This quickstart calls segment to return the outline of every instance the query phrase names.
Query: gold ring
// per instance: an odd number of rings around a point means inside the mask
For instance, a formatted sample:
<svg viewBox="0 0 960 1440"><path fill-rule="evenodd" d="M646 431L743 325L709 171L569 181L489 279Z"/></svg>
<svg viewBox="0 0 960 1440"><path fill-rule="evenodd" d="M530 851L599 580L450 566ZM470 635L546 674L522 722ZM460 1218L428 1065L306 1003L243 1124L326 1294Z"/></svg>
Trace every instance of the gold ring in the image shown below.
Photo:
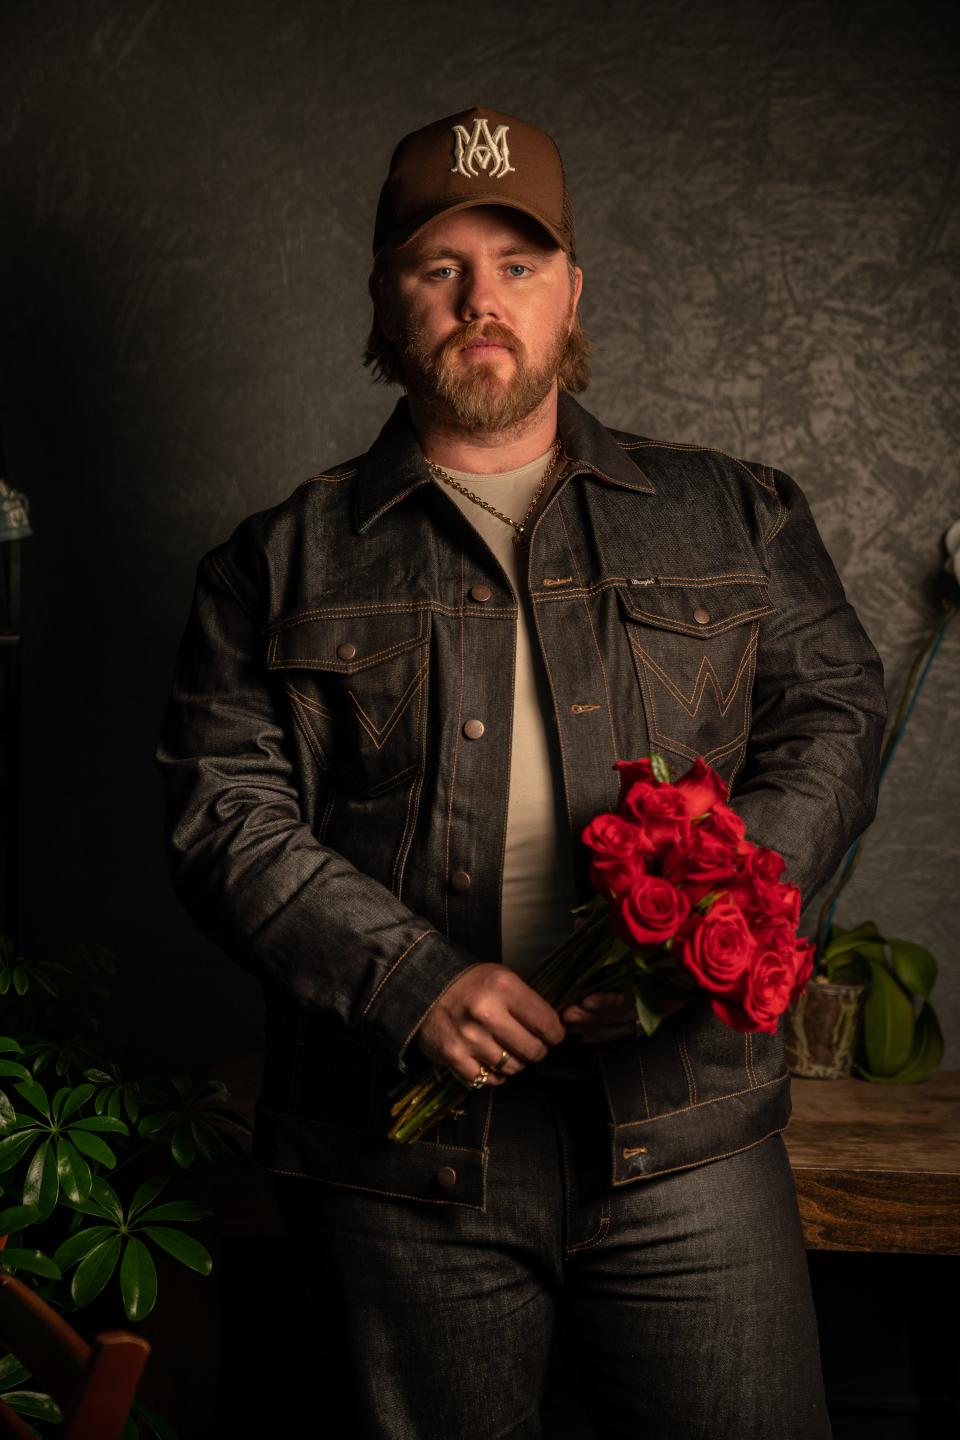
<svg viewBox="0 0 960 1440"><path fill-rule="evenodd" d="M470 1084L472 1088L479 1088L485 1085L490 1073L488 1069L485 1065L481 1065L477 1075Z"/></svg>
<svg viewBox="0 0 960 1440"><path fill-rule="evenodd" d="M500 1058L493 1067L494 1072L499 1072L510 1057L507 1051L503 1050Z"/></svg>

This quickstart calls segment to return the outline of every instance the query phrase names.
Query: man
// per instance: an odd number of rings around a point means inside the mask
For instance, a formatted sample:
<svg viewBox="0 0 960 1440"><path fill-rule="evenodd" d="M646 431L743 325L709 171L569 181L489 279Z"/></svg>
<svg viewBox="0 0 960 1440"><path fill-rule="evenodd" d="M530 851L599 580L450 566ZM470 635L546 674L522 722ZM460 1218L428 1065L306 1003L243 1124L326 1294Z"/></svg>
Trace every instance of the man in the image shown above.
<svg viewBox="0 0 960 1440"><path fill-rule="evenodd" d="M365 361L407 391L371 449L248 519L203 559L157 757L167 787L169 852L177 890L202 929L264 983L267 1035L254 1153L268 1168L314 1299L325 1408L346 1407L338 1433L423 1440L538 1436L549 1347L562 1325L600 1435L820 1440L829 1435L802 1234L782 1134L791 1111L781 1035L735 1033L698 997L645 1038L625 997L599 992L558 1014L524 979L572 927L571 907L589 896L582 826L617 800L615 760L660 751L681 773L698 754L721 771L752 839L779 850L805 896L822 884L873 814L884 706L880 661L853 614L798 488L785 474L691 444L669 444L608 430L572 398L588 378L572 214L559 155L551 138L521 120L476 107L410 134L396 148L378 206L371 290L376 315ZM387 1140L391 1100L428 1059L464 1082L464 1104L412 1146Z"/></svg>

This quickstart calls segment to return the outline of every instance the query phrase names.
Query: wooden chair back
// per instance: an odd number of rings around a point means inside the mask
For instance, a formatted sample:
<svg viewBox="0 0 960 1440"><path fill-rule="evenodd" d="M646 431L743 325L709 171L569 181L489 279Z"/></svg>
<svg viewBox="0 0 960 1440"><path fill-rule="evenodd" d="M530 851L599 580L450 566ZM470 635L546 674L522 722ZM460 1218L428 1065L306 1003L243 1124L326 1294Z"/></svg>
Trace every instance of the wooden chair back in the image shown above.
<svg viewBox="0 0 960 1440"><path fill-rule="evenodd" d="M103 1331L90 1345L63 1317L15 1275L0 1272L0 1343L31 1372L23 1387L48 1393L56 1402L64 1418L59 1440L120 1440L151 1347L145 1339L123 1330ZM34 1440L36 1431L0 1399L0 1436L7 1440Z"/></svg>

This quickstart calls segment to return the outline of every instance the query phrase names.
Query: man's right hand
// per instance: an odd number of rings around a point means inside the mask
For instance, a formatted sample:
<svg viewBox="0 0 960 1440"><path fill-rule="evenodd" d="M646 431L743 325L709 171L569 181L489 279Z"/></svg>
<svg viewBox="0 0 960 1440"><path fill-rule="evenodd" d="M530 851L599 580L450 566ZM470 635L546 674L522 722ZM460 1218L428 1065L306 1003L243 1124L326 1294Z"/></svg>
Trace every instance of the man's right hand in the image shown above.
<svg viewBox="0 0 960 1440"><path fill-rule="evenodd" d="M529 1064L544 1059L551 1047L564 1039L566 1030L555 1009L515 972L502 964L482 963L471 967L443 993L424 1019L414 1037L424 1056L454 1073L466 1086L472 1083L482 1063L490 1072L487 1085L497 1085ZM496 1073L493 1069L506 1049L509 1057Z"/></svg>

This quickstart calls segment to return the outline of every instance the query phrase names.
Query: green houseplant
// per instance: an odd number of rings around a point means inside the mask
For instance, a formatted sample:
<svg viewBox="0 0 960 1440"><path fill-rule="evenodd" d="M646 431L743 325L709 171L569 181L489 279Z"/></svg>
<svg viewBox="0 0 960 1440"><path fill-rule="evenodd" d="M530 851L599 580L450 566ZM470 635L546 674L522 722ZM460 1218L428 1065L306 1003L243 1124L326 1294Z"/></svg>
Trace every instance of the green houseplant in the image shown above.
<svg viewBox="0 0 960 1440"><path fill-rule="evenodd" d="M115 956L99 944L57 941L37 960L15 956L10 936L0 935L0 1266L17 1273L84 1334L112 1325L137 1324L153 1311L159 1292L156 1256L162 1254L206 1277L213 1264L208 1250L182 1227L212 1214L193 1199L160 1199L170 1180L200 1164L248 1157L237 1132L251 1132L246 1119L225 1107L230 1094L218 1079L142 1075L129 1049L122 1056L104 1036L102 1018L117 965ZM51 1398L29 1388L29 1376L13 1355L0 1356L0 1392L7 1404L44 1435L54 1435L61 1416ZM173 1429L163 1417L137 1400L124 1439L136 1440L142 1433L175 1440Z"/></svg>
<svg viewBox="0 0 960 1440"><path fill-rule="evenodd" d="M788 1063L793 1074L833 1079L852 1071L863 1079L884 1083L915 1083L930 1077L941 1063L945 1042L929 997L937 976L937 962L929 950L912 941L888 936L870 919L845 930L832 920L840 897L864 852L862 836L849 850L819 913L814 973L806 991L786 1017L785 1044ZM945 532L942 543L947 556L932 587L936 613L914 657L881 755L880 782L888 771L945 634L960 604L960 524L958 520Z"/></svg>

